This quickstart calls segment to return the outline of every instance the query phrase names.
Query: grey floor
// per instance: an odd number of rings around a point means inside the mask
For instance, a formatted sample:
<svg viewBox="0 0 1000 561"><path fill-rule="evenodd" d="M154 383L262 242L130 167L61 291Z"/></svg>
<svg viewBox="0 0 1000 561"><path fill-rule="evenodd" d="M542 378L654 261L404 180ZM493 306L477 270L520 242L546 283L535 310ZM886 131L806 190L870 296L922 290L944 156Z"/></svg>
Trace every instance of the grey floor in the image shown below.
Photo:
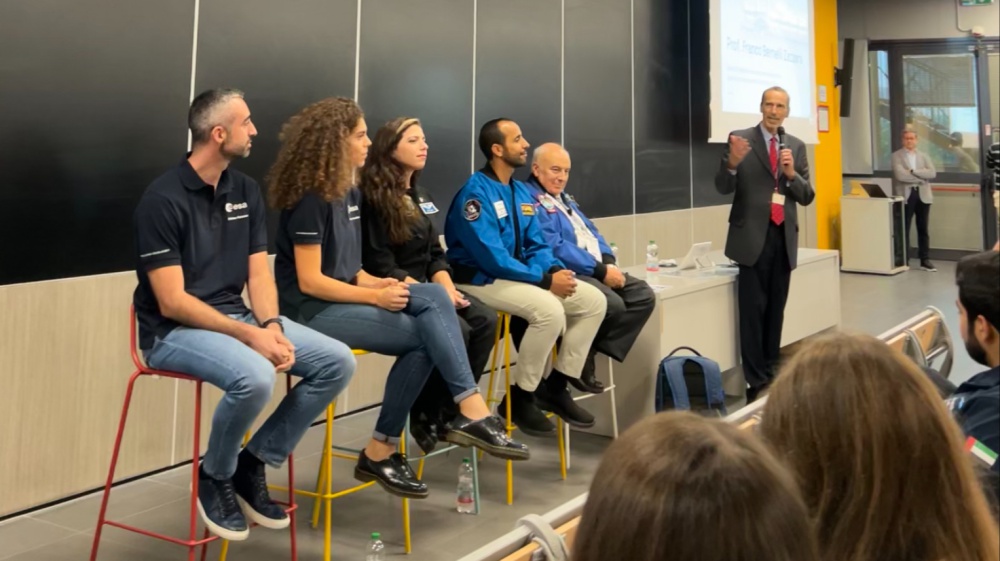
<svg viewBox="0 0 1000 561"><path fill-rule="evenodd" d="M486 458L481 464L482 513L477 516L457 514L453 508L457 468L463 456L460 452L429 459L424 478L433 492L427 500L411 502L413 553L406 558L415 561L446 561L456 559L511 529L518 518L526 514L545 512L588 490L590 479L609 440L575 433L572 440L572 467L566 481L560 480L555 440L524 438L533 448L533 460L515 465L515 505L504 504L504 463ZM942 309L958 349L951 377L956 383L983 369L969 359L961 348L955 304L954 263L939 262L940 272L911 271L894 277L842 274L842 321L844 329L878 334L931 305ZM79 561L88 559L100 496L91 496L0 523L0 561ZM400 501L374 487L334 501L333 560L361 561L370 531L381 531L391 558L404 557ZM185 535L188 468L181 468L115 488L109 510L111 519L177 536ZM178 560L187 558L179 547L112 528L105 528L99 557L102 561L145 560ZM229 559L236 561L272 561L288 558L288 532L254 529L249 540L232 546ZM323 436L323 427L314 427L296 449L296 472L300 488L315 478ZM346 446L362 446L374 422L374 411L336 421L335 441ZM320 559L323 546L322 533L308 526L309 500L303 502L298 525L300 560ZM335 481L341 488L352 485L350 461L335 461ZM286 480L283 472L271 472L270 481L281 485ZM208 559L217 559L217 546L211 546Z"/></svg>

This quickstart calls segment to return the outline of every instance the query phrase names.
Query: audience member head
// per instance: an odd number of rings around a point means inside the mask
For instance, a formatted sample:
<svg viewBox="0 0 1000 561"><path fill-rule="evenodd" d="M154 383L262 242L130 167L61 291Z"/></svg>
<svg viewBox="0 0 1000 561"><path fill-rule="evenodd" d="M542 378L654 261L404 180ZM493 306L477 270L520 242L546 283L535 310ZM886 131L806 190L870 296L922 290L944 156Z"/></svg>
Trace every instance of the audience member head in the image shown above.
<svg viewBox="0 0 1000 561"><path fill-rule="evenodd" d="M689 413L673 412L648 417L628 430L608 448L595 475L576 536L572 561L661 561L811 561L817 559L814 537L807 513L792 477L756 437L720 420L712 420Z"/></svg>
<svg viewBox="0 0 1000 561"><path fill-rule="evenodd" d="M533 152L531 168L532 174L548 194L555 196L560 195L565 188L569 178L571 164L569 152L557 143L546 143L537 147Z"/></svg>
<svg viewBox="0 0 1000 561"><path fill-rule="evenodd" d="M192 101L188 116L188 124L192 137L192 144L195 150L210 150L215 151L228 161L249 156L253 137L257 136L257 131L251 120L250 111L244 99L244 92L234 89L213 89L202 92Z"/></svg>
<svg viewBox="0 0 1000 561"><path fill-rule="evenodd" d="M327 201L342 198L355 181L355 172L364 164L371 142L367 135L367 128L362 110L352 99L336 97L324 99L305 107L284 124L279 137L282 145L267 178L271 205L276 209L290 208L297 204L304 194L310 191L318 193Z"/></svg>
<svg viewBox="0 0 1000 561"><path fill-rule="evenodd" d="M523 167L527 160L527 149L531 146L524 138L520 128L514 121L504 118L497 118L489 121L482 126L478 140L480 150L490 164L501 162L513 169Z"/></svg>
<svg viewBox="0 0 1000 561"><path fill-rule="evenodd" d="M995 525L969 455L964 451L961 432L931 383L915 364L877 339L866 335L835 334L810 342L788 362L771 389L761 424L761 433L795 473L814 522L823 561L997 561L1000 545Z"/></svg>
<svg viewBox="0 0 1000 561"><path fill-rule="evenodd" d="M904 148L911 151L915 150L917 146L918 140L918 136L916 131L910 128L907 128L902 131L901 136L902 143Z"/></svg>
<svg viewBox="0 0 1000 561"><path fill-rule="evenodd" d="M428 150L428 144L419 120L415 118L399 117L385 124L375 132L371 153L361 173L360 187L365 196L366 204L371 205L379 214L387 226L390 243L402 244L413 236L412 228L419 220L419 214L407 192L410 188L416 186L420 171L425 167Z"/></svg>
<svg viewBox="0 0 1000 561"><path fill-rule="evenodd" d="M956 271L956 280L958 288L958 299L956 303L959 311L960 332L969 356L976 361L992 368L1000 365L1000 253L992 250L962 258L959 262Z"/></svg>

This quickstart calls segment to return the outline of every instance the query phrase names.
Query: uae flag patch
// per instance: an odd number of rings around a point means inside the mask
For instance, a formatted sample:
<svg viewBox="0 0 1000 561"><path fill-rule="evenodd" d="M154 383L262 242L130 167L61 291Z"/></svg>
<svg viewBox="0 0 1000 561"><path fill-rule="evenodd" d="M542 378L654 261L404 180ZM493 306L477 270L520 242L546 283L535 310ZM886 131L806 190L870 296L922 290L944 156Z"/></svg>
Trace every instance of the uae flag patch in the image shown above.
<svg viewBox="0 0 1000 561"><path fill-rule="evenodd" d="M973 437L968 437L965 448L974 456L985 463L988 467L992 467L997 462L998 454Z"/></svg>

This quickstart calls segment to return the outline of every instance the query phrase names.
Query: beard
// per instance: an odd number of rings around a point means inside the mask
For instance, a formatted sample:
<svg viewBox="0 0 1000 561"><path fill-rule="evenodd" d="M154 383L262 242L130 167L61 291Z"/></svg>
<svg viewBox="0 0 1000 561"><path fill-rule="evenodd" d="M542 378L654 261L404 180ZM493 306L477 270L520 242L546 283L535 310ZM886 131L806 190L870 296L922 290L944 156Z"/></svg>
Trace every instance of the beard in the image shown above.
<svg viewBox="0 0 1000 561"><path fill-rule="evenodd" d="M224 143L220 148L221 154L230 161L241 158L245 158L249 156L251 148L249 140L247 143L242 146L228 143Z"/></svg>
<svg viewBox="0 0 1000 561"><path fill-rule="evenodd" d="M971 337L964 341L965 347L968 354L974 361L985 366L989 366L987 354L985 348L973 337Z"/></svg>
<svg viewBox="0 0 1000 561"><path fill-rule="evenodd" d="M521 156L520 154L515 155L506 153L502 156L502 160L508 165L516 169L525 166L526 162L526 158Z"/></svg>

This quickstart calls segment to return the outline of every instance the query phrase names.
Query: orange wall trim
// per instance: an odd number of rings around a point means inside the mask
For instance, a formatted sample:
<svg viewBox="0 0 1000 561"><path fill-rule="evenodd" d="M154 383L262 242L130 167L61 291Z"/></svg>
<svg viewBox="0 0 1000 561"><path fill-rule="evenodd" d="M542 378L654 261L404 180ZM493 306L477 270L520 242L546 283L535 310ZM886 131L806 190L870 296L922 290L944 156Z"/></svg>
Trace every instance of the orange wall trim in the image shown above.
<svg viewBox="0 0 1000 561"><path fill-rule="evenodd" d="M842 194L842 148L839 92L834 86L834 67L838 65L839 56L837 10L837 0L814 0L814 30L815 72L818 90L822 86L826 87L829 110L829 132L818 132L819 144L815 147L814 156L813 185L816 192L815 207L817 222L817 247L827 249L835 249L840 247L840 198ZM854 91L855 97L867 93ZM818 98L812 103L820 105ZM864 69L855 69L856 73Z"/></svg>

